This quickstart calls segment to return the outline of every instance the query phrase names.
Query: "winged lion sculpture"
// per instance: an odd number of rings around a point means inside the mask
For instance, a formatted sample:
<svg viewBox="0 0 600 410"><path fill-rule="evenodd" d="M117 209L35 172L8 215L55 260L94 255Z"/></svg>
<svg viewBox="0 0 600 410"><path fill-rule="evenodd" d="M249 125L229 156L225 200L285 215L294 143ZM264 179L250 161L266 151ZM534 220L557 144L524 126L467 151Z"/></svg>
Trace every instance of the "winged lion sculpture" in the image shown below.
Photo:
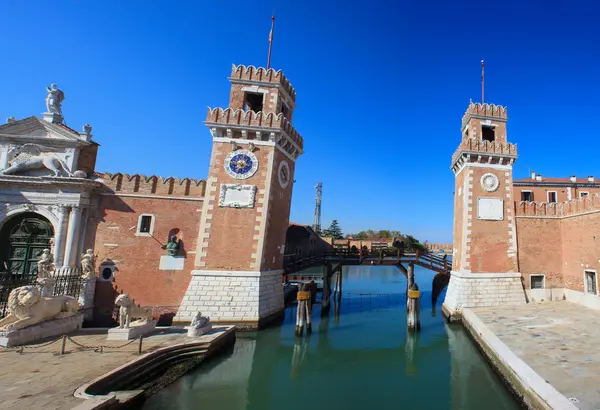
<svg viewBox="0 0 600 410"><path fill-rule="evenodd" d="M48 169L54 173L54 176L60 176L61 172L66 176L72 176L72 174L62 160L54 156L49 155L45 152L58 152L55 149L31 143L27 143L20 146L17 146L8 151L8 158L12 158L9 167L0 171L0 175L9 175L19 172L43 168Z"/></svg>

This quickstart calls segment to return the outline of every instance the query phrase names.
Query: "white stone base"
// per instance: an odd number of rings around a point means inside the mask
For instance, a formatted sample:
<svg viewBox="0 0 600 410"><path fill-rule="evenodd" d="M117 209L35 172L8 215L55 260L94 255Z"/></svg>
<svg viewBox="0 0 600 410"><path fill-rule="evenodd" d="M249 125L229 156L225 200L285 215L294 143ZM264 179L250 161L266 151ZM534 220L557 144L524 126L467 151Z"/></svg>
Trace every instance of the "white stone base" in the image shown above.
<svg viewBox="0 0 600 410"><path fill-rule="evenodd" d="M184 328L188 330L187 336L190 337L196 337L201 336L211 331L212 329L212 324L209 323L208 325L199 328L188 326Z"/></svg>
<svg viewBox="0 0 600 410"><path fill-rule="evenodd" d="M459 315L463 308L471 308L489 306L517 305L526 303L525 293L522 285L520 273L484 273L454 272L453 270L443 305L446 310L453 315Z"/></svg>
<svg viewBox="0 0 600 410"><path fill-rule="evenodd" d="M72 316L64 318L47 321L39 324L22 329L5 332L0 332L0 346L5 347L9 347L32 343L42 339L71 333L82 328L83 316L80 312Z"/></svg>
<svg viewBox="0 0 600 410"><path fill-rule="evenodd" d="M141 336L143 336L151 332L155 329L156 325L156 321L148 321L150 322L137 324L139 323L134 322L130 324L130 328L112 328L108 330L107 340L128 340L135 339Z"/></svg>
<svg viewBox="0 0 600 410"><path fill-rule="evenodd" d="M162 270L183 270L185 263L185 257L181 256L162 255L160 258L159 269Z"/></svg>
<svg viewBox="0 0 600 410"><path fill-rule="evenodd" d="M252 323L284 309L283 288L281 275L282 271L270 271L266 272L250 271L219 271L193 270L191 281L174 320L181 322L191 321L198 311L210 317L212 322L226 322L235 323L248 322Z"/></svg>

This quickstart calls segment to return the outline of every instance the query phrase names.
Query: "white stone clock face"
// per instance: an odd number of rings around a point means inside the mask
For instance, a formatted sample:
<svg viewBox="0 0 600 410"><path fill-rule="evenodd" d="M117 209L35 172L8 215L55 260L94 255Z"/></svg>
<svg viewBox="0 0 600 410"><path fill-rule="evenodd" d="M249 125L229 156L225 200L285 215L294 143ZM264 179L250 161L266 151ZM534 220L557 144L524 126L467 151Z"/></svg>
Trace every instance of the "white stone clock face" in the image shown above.
<svg viewBox="0 0 600 410"><path fill-rule="evenodd" d="M224 166L227 173L232 177L236 179L245 179L249 178L255 174L259 166L258 160L252 152L248 150L237 150L230 153L225 159Z"/></svg>
<svg viewBox="0 0 600 410"><path fill-rule="evenodd" d="M278 170L278 179L279 183L282 188L286 188L287 187L289 183L291 178L291 174L289 166L289 164L285 160L280 162Z"/></svg>

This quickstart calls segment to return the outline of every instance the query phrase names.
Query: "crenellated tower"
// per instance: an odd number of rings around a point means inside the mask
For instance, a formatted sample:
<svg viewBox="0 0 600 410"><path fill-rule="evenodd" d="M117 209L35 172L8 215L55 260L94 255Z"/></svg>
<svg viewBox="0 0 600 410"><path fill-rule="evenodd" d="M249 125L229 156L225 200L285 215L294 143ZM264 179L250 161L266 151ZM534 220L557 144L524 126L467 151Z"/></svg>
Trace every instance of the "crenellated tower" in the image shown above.
<svg viewBox="0 0 600 410"><path fill-rule="evenodd" d="M455 176L453 248L453 266L451 278L443 307L445 315L454 318L459 317L462 308L493 305L526 303L521 283L521 275L518 271L517 250L512 183L512 168L517 156L517 145L507 142L507 108L491 104L479 104L471 102L462 120L462 138L459 146L452 158L451 168Z"/></svg>
<svg viewBox="0 0 600 410"><path fill-rule="evenodd" d="M281 71L234 65L229 80L231 84L229 107L208 109L206 124L212 136L213 145L200 224L195 264L191 281L176 318L180 321L189 321L197 311L206 312L213 321L239 323L254 327L272 318L284 310L281 278L286 231L288 226L296 160L303 151L303 139L291 124L296 98L295 90Z"/></svg>

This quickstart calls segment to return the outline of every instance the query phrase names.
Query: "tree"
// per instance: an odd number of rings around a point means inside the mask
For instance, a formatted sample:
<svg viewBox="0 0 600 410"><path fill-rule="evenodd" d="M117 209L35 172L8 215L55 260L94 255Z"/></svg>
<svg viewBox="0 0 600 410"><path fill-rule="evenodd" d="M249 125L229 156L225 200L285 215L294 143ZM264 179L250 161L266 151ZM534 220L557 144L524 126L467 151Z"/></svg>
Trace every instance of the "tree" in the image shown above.
<svg viewBox="0 0 600 410"><path fill-rule="evenodd" d="M363 240L368 238L367 233L365 231L361 231L353 237L358 240Z"/></svg>
<svg viewBox="0 0 600 410"><path fill-rule="evenodd" d="M335 239L342 239L343 237L343 233L341 229L337 220L333 220L328 228L326 228L323 232L325 237L331 237Z"/></svg>

